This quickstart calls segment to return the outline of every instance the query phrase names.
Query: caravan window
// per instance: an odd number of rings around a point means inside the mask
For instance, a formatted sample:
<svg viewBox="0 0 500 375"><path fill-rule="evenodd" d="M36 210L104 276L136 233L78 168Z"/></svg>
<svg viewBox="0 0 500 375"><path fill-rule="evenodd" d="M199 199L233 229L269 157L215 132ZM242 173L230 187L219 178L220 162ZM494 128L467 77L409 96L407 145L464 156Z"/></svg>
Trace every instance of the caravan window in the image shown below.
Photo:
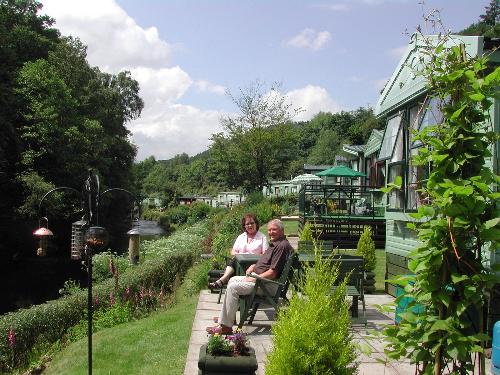
<svg viewBox="0 0 500 375"><path fill-rule="evenodd" d="M384 135L380 151L378 160L383 160L390 159L393 155L397 138L398 140L398 134L402 131L401 126L403 116L401 112L399 114L393 117L388 121Z"/></svg>

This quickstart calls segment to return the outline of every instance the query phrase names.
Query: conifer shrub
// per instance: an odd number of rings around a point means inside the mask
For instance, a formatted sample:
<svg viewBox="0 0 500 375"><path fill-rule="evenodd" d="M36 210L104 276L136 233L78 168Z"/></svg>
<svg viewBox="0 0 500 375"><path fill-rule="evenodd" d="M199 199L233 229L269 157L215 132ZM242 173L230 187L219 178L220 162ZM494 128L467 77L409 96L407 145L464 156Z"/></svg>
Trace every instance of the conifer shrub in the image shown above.
<svg viewBox="0 0 500 375"><path fill-rule="evenodd" d="M365 228L359 240L357 245L356 254L363 256L364 260L364 267L365 271L371 272L375 270L376 264L375 244L372 237L372 231L370 227L365 227Z"/></svg>
<svg viewBox="0 0 500 375"><path fill-rule="evenodd" d="M299 240L302 241L313 241L313 236L311 228L311 224L308 222L306 222L303 228L299 237Z"/></svg>
<svg viewBox="0 0 500 375"><path fill-rule="evenodd" d="M329 259L323 259L318 250L314 266L306 267L303 276L299 278L297 288L292 291L292 296L288 309L279 310L277 322L273 327L273 348L268 357L266 368L266 375L305 374L346 375L356 374L357 366L355 362L356 354L350 331L349 307L345 295L345 280L332 294L330 291L338 276L338 271Z"/></svg>

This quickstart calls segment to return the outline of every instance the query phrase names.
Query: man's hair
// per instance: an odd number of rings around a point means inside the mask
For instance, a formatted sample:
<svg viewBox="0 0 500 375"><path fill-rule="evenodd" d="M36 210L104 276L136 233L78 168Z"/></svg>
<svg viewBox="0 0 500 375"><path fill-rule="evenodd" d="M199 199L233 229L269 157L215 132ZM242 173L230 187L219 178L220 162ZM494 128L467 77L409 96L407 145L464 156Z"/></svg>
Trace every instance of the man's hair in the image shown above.
<svg viewBox="0 0 500 375"><path fill-rule="evenodd" d="M277 226L282 230L284 231L284 225L282 221L278 219L274 219L268 222L268 226L272 225L270 224L275 224Z"/></svg>

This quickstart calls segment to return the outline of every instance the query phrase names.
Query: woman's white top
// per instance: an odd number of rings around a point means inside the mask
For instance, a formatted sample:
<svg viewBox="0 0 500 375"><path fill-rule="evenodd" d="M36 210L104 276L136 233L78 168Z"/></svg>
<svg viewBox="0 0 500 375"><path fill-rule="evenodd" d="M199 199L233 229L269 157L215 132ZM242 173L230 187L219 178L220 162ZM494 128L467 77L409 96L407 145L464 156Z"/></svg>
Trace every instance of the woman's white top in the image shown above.
<svg viewBox="0 0 500 375"><path fill-rule="evenodd" d="M257 231L253 239L250 239L250 243L248 236L246 232L244 232L238 236L233 246L232 250L232 254L240 254L244 253L253 254L259 255L264 253L267 249L269 245L267 239L265 235L258 231Z"/></svg>

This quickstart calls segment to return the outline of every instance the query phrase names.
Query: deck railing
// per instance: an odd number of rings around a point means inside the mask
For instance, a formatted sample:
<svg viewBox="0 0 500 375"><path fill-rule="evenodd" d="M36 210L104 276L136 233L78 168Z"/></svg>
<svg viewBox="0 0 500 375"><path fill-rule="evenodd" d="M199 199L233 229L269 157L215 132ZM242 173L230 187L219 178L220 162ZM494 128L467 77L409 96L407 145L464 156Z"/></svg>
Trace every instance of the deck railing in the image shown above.
<svg viewBox="0 0 500 375"><path fill-rule="evenodd" d="M373 187L364 185L303 185L299 193L299 212L302 217L358 217L378 219L383 218L385 209L382 201L383 193L379 190Z"/></svg>

